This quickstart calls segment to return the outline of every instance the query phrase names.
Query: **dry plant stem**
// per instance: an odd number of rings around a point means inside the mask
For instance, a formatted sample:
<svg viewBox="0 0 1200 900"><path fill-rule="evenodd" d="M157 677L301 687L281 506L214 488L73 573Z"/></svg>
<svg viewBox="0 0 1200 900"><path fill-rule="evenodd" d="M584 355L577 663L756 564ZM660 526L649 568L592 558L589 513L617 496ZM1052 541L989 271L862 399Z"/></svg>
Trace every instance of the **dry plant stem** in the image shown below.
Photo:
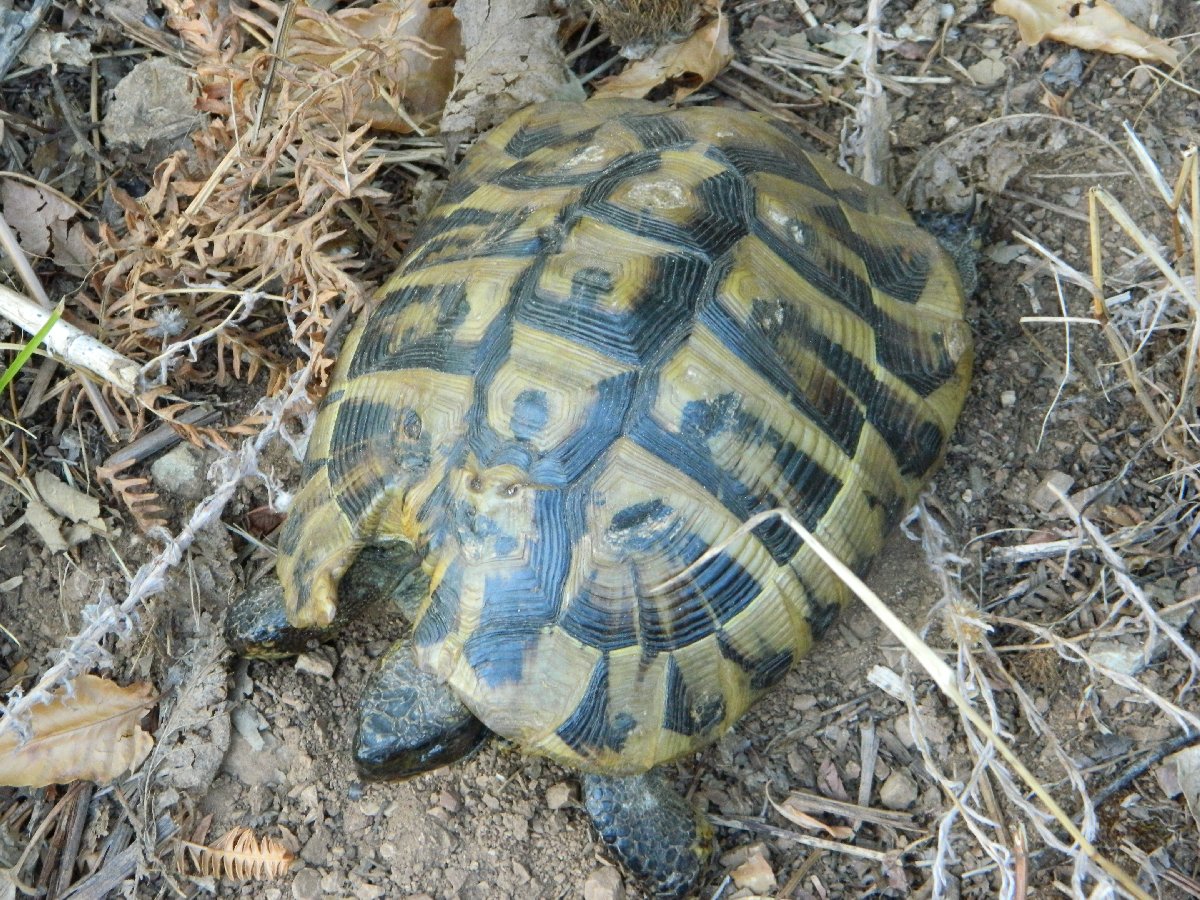
<svg viewBox="0 0 1200 900"><path fill-rule="evenodd" d="M1088 858L1113 878L1131 895L1141 900L1151 900L1129 874L1099 852L1009 746L995 732L960 692L954 671L938 656L852 571L844 564L787 510L779 508L764 511L748 518L730 537L713 545L694 562L662 586L663 591L689 577L692 571L723 550L735 540L766 522L777 518L793 530L904 646L915 657L941 690L987 741L989 747L998 752L1065 830ZM1000 767L992 766L993 772L1002 773ZM952 802L959 803L958 798L951 793ZM839 844L828 849L841 849Z"/></svg>
<svg viewBox="0 0 1200 900"><path fill-rule="evenodd" d="M1196 147L1191 147L1183 153L1184 162L1175 189L1171 188L1157 165L1129 122L1123 122L1123 128L1135 157L1147 174L1162 200L1176 213L1178 224L1193 240L1197 232L1193 221L1181 213L1180 206L1183 196L1184 182L1190 171L1194 174L1196 155Z"/></svg>
<svg viewBox="0 0 1200 900"><path fill-rule="evenodd" d="M794 5L808 28L816 28L819 24L807 0L793 0Z"/></svg>
<svg viewBox="0 0 1200 900"><path fill-rule="evenodd" d="M1105 190L1093 187L1089 192L1089 228L1091 251L1094 314L1105 322L1105 333L1135 392L1146 411L1158 429L1156 440L1164 437L1172 443L1176 443L1168 430L1171 422L1181 414L1189 394L1192 366L1185 364L1179 399L1169 417L1164 421L1155 404L1146 393L1143 381L1137 374L1131 353L1124 340L1111 323L1103 289L1104 280L1101 253L1102 248L1099 217L1099 206L1103 206L1154 265L1190 308L1193 316L1190 332L1188 360L1194 360L1200 349L1200 299L1162 255L1119 203Z"/></svg>
<svg viewBox="0 0 1200 900"><path fill-rule="evenodd" d="M874 861L881 864L887 862L892 855L886 852L814 837L798 832L754 821L710 815L709 819L716 825L743 831L765 834L781 839L794 841L810 847L844 854Z"/></svg>
<svg viewBox="0 0 1200 900"><path fill-rule="evenodd" d="M285 6L272 38L270 63L265 85L262 87L256 108L250 139L252 145L257 144L262 124L266 116L273 92L274 85L278 75L278 67L283 56L287 38L295 19L297 2L289 2Z"/></svg>
<svg viewBox="0 0 1200 900"><path fill-rule="evenodd" d="M1079 511L1065 494L1052 483L1048 483L1049 489L1053 492L1072 519L1100 552L1108 566L1113 572L1123 592L1139 606L1142 612L1155 628L1164 634L1188 661L1191 675L1184 692L1200 674L1200 654L1185 641L1179 631L1164 621L1158 611L1130 575L1126 564L1096 526ZM1200 720L1193 718L1190 724L1193 729L1200 728Z"/></svg>
<svg viewBox="0 0 1200 900"><path fill-rule="evenodd" d="M885 93L877 72L878 54L882 13L886 0L869 0L866 17L866 40L861 66L864 82L860 92L862 97L856 111L851 142L862 159L861 178L871 184L880 186L885 180L884 168L887 158L887 133L891 122ZM843 157L847 148L843 145Z"/></svg>
<svg viewBox="0 0 1200 900"><path fill-rule="evenodd" d="M135 396L138 391L139 365L110 349L82 330L60 319L49 331L44 340L44 347L57 358L76 368L89 372L128 396ZM31 335L36 334L47 322L52 313L27 298L0 284L0 315L10 320Z"/></svg>
<svg viewBox="0 0 1200 900"><path fill-rule="evenodd" d="M813 814L831 814L907 831L920 832L924 830L915 823L912 815L906 813L877 809L863 803L855 804L838 800L804 791L793 790L788 793L787 802L805 812ZM775 802L768 793L768 800Z"/></svg>
<svg viewBox="0 0 1200 900"><path fill-rule="evenodd" d="M176 445L182 440L177 430L170 424L164 423L124 445L105 459L99 468L117 471L122 465L146 459L155 454ZM217 421L220 417L218 413L204 406L195 406L173 417L172 422L181 425L205 426Z"/></svg>
<svg viewBox="0 0 1200 900"><path fill-rule="evenodd" d="M267 482L273 493L277 491L271 478L259 469L258 456L274 436L289 437L282 424L293 408L307 403L308 371L302 370L290 378L286 389L260 402L254 412L269 416L269 420L260 433L242 443L238 449L219 460L220 478L212 493L195 507L187 523L176 535L169 537L160 553L134 575L124 600L119 604L91 604L83 610L85 626L61 652L60 659L43 674L35 686L24 694L19 687L9 693L7 706L0 704L0 734L12 727L28 734L27 718L32 707L52 700L51 691L69 681L81 672L103 663L106 653L99 642L112 635L128 636L134 632L136 612L147 600L165 589L167 572L178 564L203 528L217 521L244 478L257 477Z"/></svg>
<svg viewBox="0 0 1200 900"><path fill-rule="evenodd" d="M44 310L49 311L53 306L6 220L0 214L0 245L18 273L31 295ZM87 379L82 379L84 390L106 433L111 440L116 440L120 430L116 418L97 386ZM39 371L37 388L26 399L21 411L22 415L30 414L41 401L52 374L52 363L48 361ZM40 189L40 183L34 182Z"/></svg>
<svg viewBox="0 0 1200 900"><path fill-rule="evenodd" d="M139 376L149 381L152 368L161 367L156 383L165 384L167 380L167 363L176 355L187 350L195 360L197 348L218 335L232 324L239 324L253 311L255 304L265 295L256 291L243 291L237 303L225 318L216 325L193 337L169 345L158 355L140 367Z"/></svg>

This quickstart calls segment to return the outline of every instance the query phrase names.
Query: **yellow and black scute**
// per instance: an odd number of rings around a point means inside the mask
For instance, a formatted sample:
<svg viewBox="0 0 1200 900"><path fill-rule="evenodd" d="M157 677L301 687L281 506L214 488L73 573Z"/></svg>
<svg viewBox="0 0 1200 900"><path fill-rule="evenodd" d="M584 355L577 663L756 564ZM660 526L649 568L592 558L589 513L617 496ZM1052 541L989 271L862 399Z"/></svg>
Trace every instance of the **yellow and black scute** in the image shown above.
<svg viewBox="0 0 1200 900"><path fill-rule="evenodd" d="M310 444L305 485L285 526L278 566L294 626L326 625L335 616L338 580L363 545L403 539L422 553L431 588L413 626L420 667L444 679L487 726L529 749L590 772L639 773L715 739L802 655L848 597L843 586L778 518L744 530L751 515L787 509L853 568L863 569L939 463L967 390L972 352L958 276L950 259L892 198L802 150L792 132L762 116L719 109L668 110L632 100L534 106L473 147L399 269L348 339Z"/></svg>

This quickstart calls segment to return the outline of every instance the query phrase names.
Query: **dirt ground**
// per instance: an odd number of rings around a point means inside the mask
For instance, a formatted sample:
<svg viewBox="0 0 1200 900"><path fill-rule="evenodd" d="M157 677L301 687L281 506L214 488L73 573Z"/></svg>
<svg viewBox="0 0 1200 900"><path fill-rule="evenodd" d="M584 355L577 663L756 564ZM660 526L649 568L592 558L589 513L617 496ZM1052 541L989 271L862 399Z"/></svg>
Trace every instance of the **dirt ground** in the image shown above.
<svg viewBox="0 0 1200 900"><path fill-rule="evenodd" d="M886 3L882 31L897 37L878 57L890 117L888 181L918 208L982 198L989 218L980 291L968 310L978 349L974 386L916 536L944 527L944 581L933 570L939 552L897 533L871 571L870 586L958 672L974 701L1076 823L1085 819L1081 788L1094 798L1115 782L1118 790L1086 818L1097 852L1132 874L1152 897L1200 897L1200 808L1187 808L1188 773L1158 752L1196 727L1195 652L1200 643L1200 454L1193 387L1180 388L1198 318L1110 216L1100 234L1114 316L1160 411L1179 403L1180 418L1161 431L1096 319L1090 294L1018 239L1025 234L1080 272L1089 275L1088 188L1102 184L1171 255L1171 214L1132 153L1122 124L1129 123L1172 186L1185 148L1200 140L1200 100L1186 64L1174 79L1125 57L1079 51L1054 42L1023 46L1012 22L980 3L960 2L944 34L937 3ZM614 868L588 826L573 773L494 741L469 761L401 784L362 784L348 759L357 692L372 663L402 631L400 620L359 623L333 645L294 664L231 660L219 631L226 604L249 580L264 577L268 556L246 538L267 535L274 523L264 482L248 477L124 629L124 640L104 639L105 673L118 682L151 681L161 700L146 725L156 745L136 774L98 788L0 788L0 868L27 854L13 877L60 897L217 895L274 898L638 898L641 888ZM718 821L720 856L701 892L705 898L1091 896L1097 877L1024 786L980 763L994 755L888 631L856 604L805 661L716 745L675 767L679 784ZM85 411L73 420L60 394L21 422L29 441L4 424L10 463L63 476L100 501L107 533L55 553L27 526L16 472L0 477L0 674L5 689L29 688L104 604L124 598L134 573L163 546L91 472L114 448ZM736 64L692 99L713 103L777 102L805 121L816 146L831 156L859 100L860 74L764 63L782 47L827 52L867 15L867 4L837 2L807 4L750 0L728 6ZM50 119L60 89L88 108L89 79L68 65L51 81L34 67L2 82L5 169L45 179L34 154L70 133ZM195 836L208 844L236 825L279 841L298 858L282 877L216 878L179 864L175 835ZM212 485L203 476L219 450L172 450L175 468L152 475L167 532L178 533ZM893 812L885 821L810 809L825 823L853 828L837 835L800 828L770 807L796 791ZM1155 27L1184 57L1198 49L1200 6L1167 0ZM42 27L115 50L127 45L99 17L55 11ZM243 416L266 389L265 376L193 391ZM105 178L150 183L163 147L106 159ZM1056 483L1115 546L1116 562L1099 550L1048 491ZM294 489L298 465L281 441L266 450L260 467ZM87 172L60 188L103 217ZM112 54L103 60L100 105L130 64ZM430 181L408 162L381 169L380 184ZM32 371L7 388L6 418L29 390ZM1177 638L1150 623L1128 577ZM43 259L38 274L63 287L63 267ZM577 70L595 63L605 46L574 59ZM1121 775L1143 760L1146 772L1121 785ZM1195 305L1194 272L1179 263ZM150 458L126 474L150 477Z"/></svg>

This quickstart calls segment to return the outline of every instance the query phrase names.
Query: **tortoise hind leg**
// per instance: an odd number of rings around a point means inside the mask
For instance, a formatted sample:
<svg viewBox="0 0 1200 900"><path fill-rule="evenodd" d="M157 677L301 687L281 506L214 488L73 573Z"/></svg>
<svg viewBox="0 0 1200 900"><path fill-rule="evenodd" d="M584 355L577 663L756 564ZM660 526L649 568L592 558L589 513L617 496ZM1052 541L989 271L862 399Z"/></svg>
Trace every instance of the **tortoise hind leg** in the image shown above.
<svg viewBox="0 0 1200 900"><path fill-rule="evenodd" d="M365 687L359 706L360 719L354 742L354 757L360 776L370 780L396 780L408 778L451 763L472 754L484 743L491 733L461 702L447 684L418 668L409 638L395 643L383 657Z"/></svg>
<svg viewBox="0 0 1200 900"><path fill-rule="evenodd" d="M599 834L616 857L629 872L646 883L657 898L681 898L694 892L712 857L714 848L711 824L658 772L653 770L643 775L627 777L584 775L583 782L586 808Z"/></svg>

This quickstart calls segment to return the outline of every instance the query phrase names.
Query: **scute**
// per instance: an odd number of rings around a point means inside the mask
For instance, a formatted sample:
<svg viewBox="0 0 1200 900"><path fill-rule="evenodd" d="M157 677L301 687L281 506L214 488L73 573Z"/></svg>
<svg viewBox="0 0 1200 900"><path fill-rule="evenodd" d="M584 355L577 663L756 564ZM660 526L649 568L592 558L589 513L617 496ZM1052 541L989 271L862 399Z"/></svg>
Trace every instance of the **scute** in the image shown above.
<svg viewBox="0 0 1200 900"><path fill-rule="evenodd" d="M951 260L893 198L805 152L787 127L753 114L698 108L670 111L635 100L534 106L493 131L468 156L413 242L409 255L349 337L311 440L307 481L285 526L278 568L295 625L325 625L336 615L336 584L362 546L401 539L417 548L431 587L413 623L417 663L450 685L485 725L532 751L596 773L635 774L714 740L785 673L848 598L845 588L779 518L745 529L750 516L786 509L855 570L863 570L939 462L964 399L972 357L960 286Z"/></svg>

